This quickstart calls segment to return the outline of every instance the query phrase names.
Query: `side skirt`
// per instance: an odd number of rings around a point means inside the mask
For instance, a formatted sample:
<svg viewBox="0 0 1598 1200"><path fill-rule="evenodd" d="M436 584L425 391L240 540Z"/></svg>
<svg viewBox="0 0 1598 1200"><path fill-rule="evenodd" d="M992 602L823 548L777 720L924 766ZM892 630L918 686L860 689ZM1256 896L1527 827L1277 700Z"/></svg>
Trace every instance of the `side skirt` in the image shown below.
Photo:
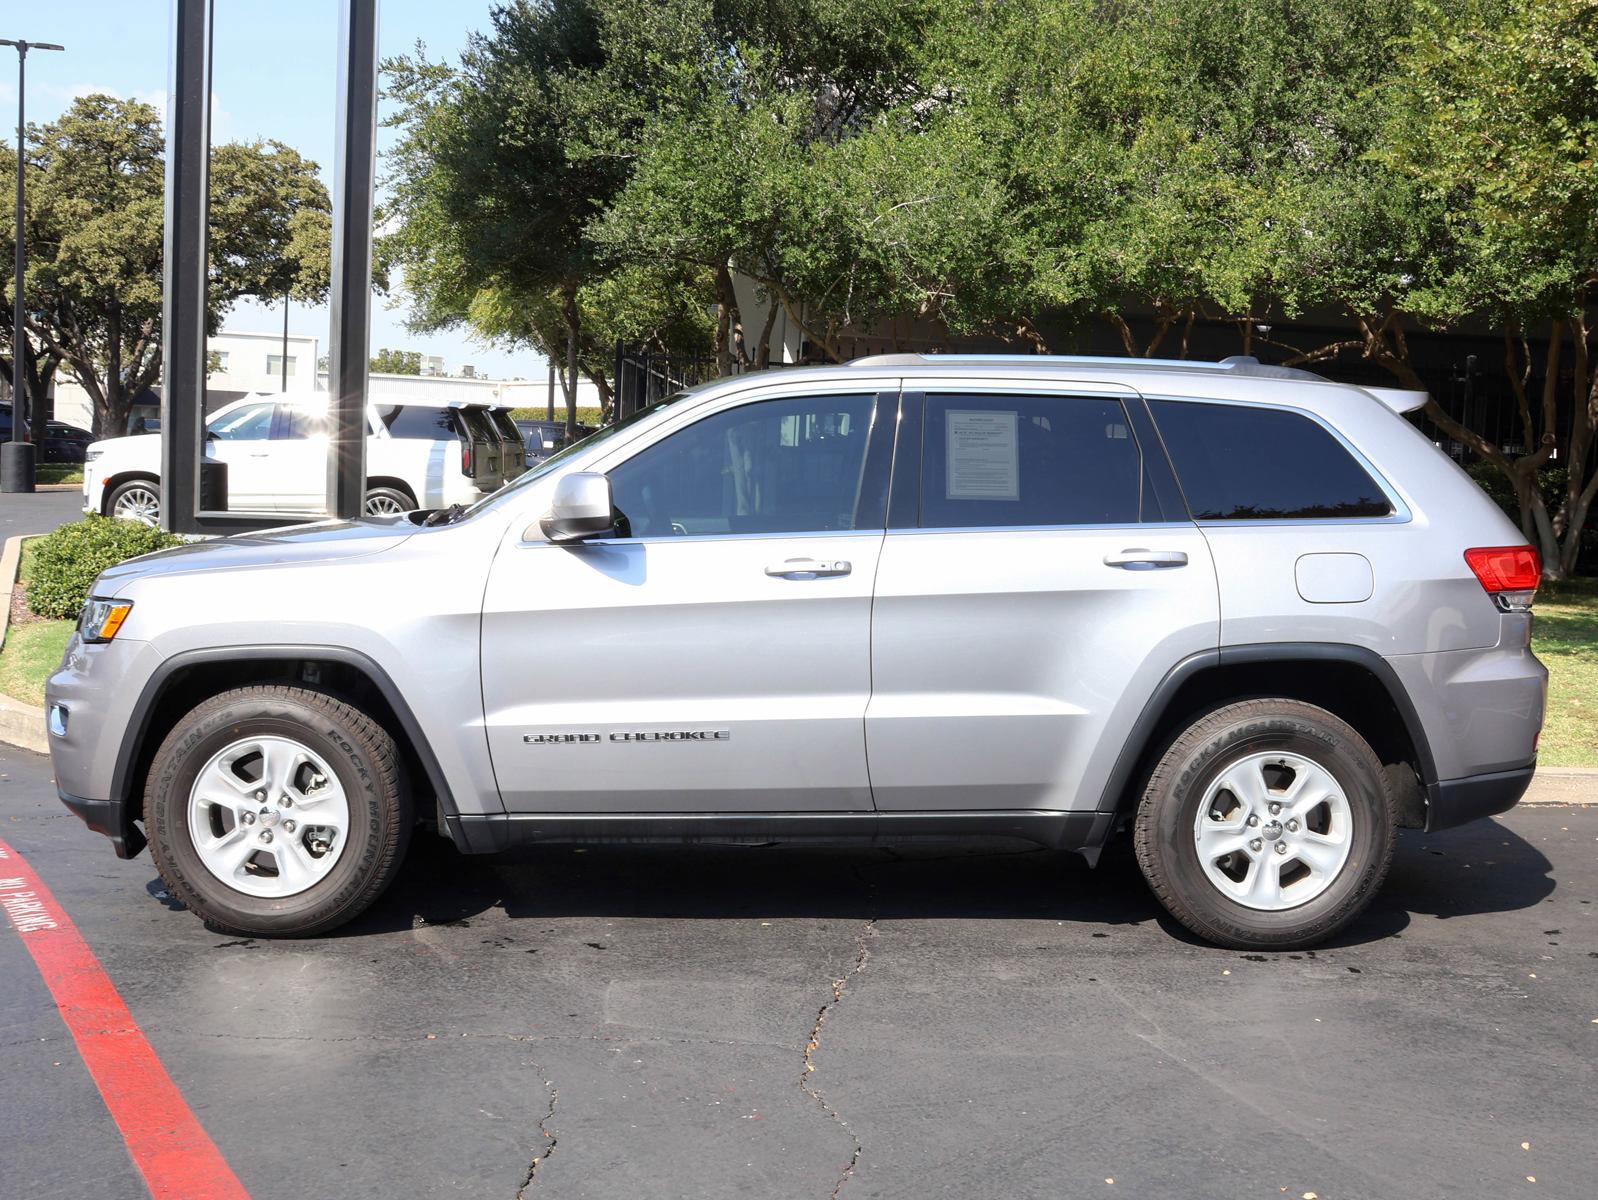
<svg viewBox="0 0 1598 1200"><path fill-rule="evenodd" d="M524 845L568 843L602 844L657 843L758 845L779 844L865 844L1002 839L1027 841L1047 848L1080 852L1094 864L1116 821L1113 813L1037 811L675 814L622 813L504 814L445 816L448 835L463 853L493 853Z"/></svg>

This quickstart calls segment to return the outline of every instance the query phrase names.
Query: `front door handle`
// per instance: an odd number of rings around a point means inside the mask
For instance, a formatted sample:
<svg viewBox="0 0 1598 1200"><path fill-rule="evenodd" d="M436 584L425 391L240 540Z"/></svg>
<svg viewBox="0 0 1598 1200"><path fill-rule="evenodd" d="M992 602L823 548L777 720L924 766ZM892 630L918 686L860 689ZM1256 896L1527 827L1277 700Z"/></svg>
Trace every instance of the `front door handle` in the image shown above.
<svg viewBox="0 0 1598 1200"><path fill-rule="evenodd" d="M766 566L765 571L767 576L793 578L800 577L842 576L851 573L851 562L840 560L819 560L811 558L797 558Z"/></svg>
<svg viewBox="0 0 1598 1200"><path fill-rule="evenodd" d="M1103 560L1106 565L1132 570L1147 570L1180 567L1189 563L1186 552L1169 550L1151 550L1143 548L1132 548L1106 555Z"/></svg>

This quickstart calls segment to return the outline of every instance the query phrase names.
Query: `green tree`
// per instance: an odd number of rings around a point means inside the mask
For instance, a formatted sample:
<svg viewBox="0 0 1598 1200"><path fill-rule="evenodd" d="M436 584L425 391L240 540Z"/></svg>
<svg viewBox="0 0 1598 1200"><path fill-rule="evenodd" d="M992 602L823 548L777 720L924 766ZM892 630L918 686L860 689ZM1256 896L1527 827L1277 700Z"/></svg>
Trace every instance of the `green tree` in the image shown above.
<svg viewBox="0 0 1598 1200"><path fill-rule="evenodd" d="M24 229L28 255L28 342L23 357L32 395L38 395L58 370L72 375L93 399L95 431L105 434L124 430L131 400L160 377L161 364L162 266L164 143L157 112L147 104L100 95L79 98L58 120L29 128L26 166L29 171ZM326 293L329 200L312 163L277 142L221 145L213 151L209 328L213 333L221 313L242 296L280 297L287 285L302 299L317 300ZM0 156L0 174L15 171L15 156ZM8 242L15 232L8 218L0 232ZM8 355L2 367L9 378L14 356ZM10 350L9 322L3 340Z"/></svg>
<svg viewBox="0 0 1598 1200"><path fill-rule="evenodd" d="M1527 535L1539 545L1549 577L1567 576L1574 568L1583 529L1598 489L1598 475L1588 471L1598 424L1598 137L1598 0L1494 0L1446 10L1425 0L1391 82L1391 112L1377 157L1447 208L1446 231L1457 253L1453 261L1417 289L1411 303L1443 322L1475 313L1491 314L1504 328L1507 371L1515 384L1524 453L1512 457L1481 434L1435 411L1437 423L1501 470L1515 489ZM1550 331L1540 396L1527 394L1532 365L1519 343L1524 330ZM1538 484L1541 469L1551 462L1566 469L1564 495L1551 508ZM1569 433L1562 431L1558 391L1568 377ZM1561 361L1568 344L1572 359L1567 372Z"/></svg>
<svg viewBox="0 0 1598 1200"><path fill-rule="evenodd" d="M418 330L435 330L480 320L479 332L497 341L527 341L564 366L562 380L568 408L568 432L575 435L575 399L584 326L578 293L595 268L596 253L585 227L613 196L625 169L614 160L574 159L566 152L581 114L561 85L568 74L597 69L604 59L594 5L587 0L513 0L492 12L492 29L472 38L457 69L427 60L423 51L385 63L389 94L400 106L391 123L403 131L391 154L389 215L397 220L397 231L385 240L385 257L402 272L413 303L411 325Z"/></svg>
<svg viewBox="0 0 1598 1200"><path fill-rule="evenodd" d="M370 372L417 376L421 374L421 355L420 351L392 350L383 347L370 361Z"/></svg>

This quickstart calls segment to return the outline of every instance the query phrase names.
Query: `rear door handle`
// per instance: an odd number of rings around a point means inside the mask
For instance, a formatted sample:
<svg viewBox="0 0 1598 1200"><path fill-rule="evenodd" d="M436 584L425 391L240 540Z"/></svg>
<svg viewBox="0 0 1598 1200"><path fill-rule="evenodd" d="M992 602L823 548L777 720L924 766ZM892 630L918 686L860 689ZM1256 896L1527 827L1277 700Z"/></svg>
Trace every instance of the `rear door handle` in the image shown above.
<svg viewBox="0 0 1598 1200"><path fill-rule="evenodd" d="M810 558L797 558L766 566L765 572L768 576L789 578L802 577L840 576L849 574L852 568L850 562L841 560L818 560Z"/></svg>
<svg viewBox="0 0 1598 1200"><path fill-rule="evenodd" d="M1147 570L1180 567L1189 563L1186 552L1169 550L1151 550L1143 548L1132 548L1106 555L1102 561L1107 565L1132 570Z"/></svg>

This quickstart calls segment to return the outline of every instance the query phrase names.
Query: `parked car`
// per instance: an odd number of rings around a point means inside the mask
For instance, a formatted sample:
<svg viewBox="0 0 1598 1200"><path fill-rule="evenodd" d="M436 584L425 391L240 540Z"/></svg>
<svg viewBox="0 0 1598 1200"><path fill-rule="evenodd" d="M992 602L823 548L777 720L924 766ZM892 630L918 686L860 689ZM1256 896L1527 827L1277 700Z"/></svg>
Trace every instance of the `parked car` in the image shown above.
<svg viewBox="0 0 1598 1200"><path fill-rule="evenodd" d="M1003 837L1097 855L1124 831L1155 896L1186 927L1219 946L1308 947L1356 918L1384 882L1399 825L1437 830L1508 809L1532 779L1547 676L1529 646L1538 557L1494 503L1403 418L1422 395L1350 386L1254 363L902 355L716 381L607 428L448 519L368 521L221 539L131 560L100 575L46 696L60 798L127 858L148 843L168 891L217 930L247 935L311 935L350 920L386 888L419 824L473 853L535 842Z"/></svg>
<svg viewBox="0 0 1598 1200"><path fill-rule="evenodd" d="M47 423L46 438L39 448L39 461L51 463L81 463L85 461L88 446L94 442L94 435L88 430L62 422L52 420Z"/></svg>
<svg viewBox="0 0 1598 1200"><path fill-rule="evenodd" d="M376 516L476 501L503 484L500 441L484 407L414 399L392 400L377 397L368 406L366 514ZM252 394L223 406L206 420L206 454L227 464L230 510L314 514L324 511L327 443L326 394ZM145 434L95 442L87 448L84 481L84 511L155 523L159 521L160 434Z"/></svg>
<svg viewBox="0 0 1598 1200"><path fill-rule="evenodd" d="M84 461L87 446L94 440L91 432L63 422L49 419L46 425L46 435L36 448L36 461L40 463L72 463ZM0 404L0 442L12 440L12 407L10 403Z"/></svg>
<svg viewBox="0 0 1598 1200"><path fill-rule="evenodd" d="M532 467L566 446L566 424L562 421L551 421L532 419L518 419L514 422L523 435L527 465ZM581 440L596 431L593 426L577 425L577 440Z"/></svg>

